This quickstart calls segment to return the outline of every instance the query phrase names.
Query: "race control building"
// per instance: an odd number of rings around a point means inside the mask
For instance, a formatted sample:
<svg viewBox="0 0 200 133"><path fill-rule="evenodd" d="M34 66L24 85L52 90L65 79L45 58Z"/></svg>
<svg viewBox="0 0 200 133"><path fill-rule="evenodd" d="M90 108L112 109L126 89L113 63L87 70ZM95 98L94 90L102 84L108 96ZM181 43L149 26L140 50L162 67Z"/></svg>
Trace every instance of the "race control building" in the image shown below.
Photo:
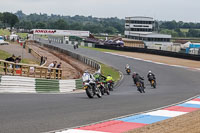
<svg viewBox="0 0 200 133"><path fill-rule="evenodd" d="M125 20L125 37L129 39L138 40L143 41L146 46L158 45L165 46L170 46L174 43L171 42L171 35L160 34L153 32L154 28L154 24L155 22L153 18L149 17L126 17Z"/></svg>

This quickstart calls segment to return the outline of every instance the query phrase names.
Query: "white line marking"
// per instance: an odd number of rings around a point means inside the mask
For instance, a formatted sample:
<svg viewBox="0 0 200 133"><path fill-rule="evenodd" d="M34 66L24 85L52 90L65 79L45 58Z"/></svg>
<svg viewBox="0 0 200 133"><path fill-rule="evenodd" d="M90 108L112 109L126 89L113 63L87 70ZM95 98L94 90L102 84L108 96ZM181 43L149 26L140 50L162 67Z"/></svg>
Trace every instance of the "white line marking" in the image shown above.
<svg viewBox="0 0 200 133"><path fill-rule="evenodd" d="M59 132L55 132L58 133L107 133L105 132L94 131L86 130L82 130L74 129L70 129L65 131Z"/></svg>
<svg viewBox="0 0 200 133"><path fill-rule="evenodd" d="M186 112L173 111L163 110L156 110L158 111L148 112L150 113L145 113L145 115L149 115L158 116L170 117L174 117L182 115L188 113Z"/></svg>
<svg viewBox="0 0 200 133"><path fill-rule="evenodd" d="M200 101L189 101L187 102L185 103L187 104L200 104Z"/></svg>

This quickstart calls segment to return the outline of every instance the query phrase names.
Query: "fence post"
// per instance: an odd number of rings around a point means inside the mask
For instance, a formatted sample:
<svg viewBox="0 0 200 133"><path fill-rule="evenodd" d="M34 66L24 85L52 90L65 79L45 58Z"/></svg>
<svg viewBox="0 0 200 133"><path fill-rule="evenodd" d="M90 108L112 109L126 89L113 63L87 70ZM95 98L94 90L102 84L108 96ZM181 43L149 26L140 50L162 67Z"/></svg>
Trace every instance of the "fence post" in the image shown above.
<svg viewBox="0 0 200 133"><path fill-rule="evenodd" d="M11 65L13 66L13 77L15 74L15 64Z"/></svg>

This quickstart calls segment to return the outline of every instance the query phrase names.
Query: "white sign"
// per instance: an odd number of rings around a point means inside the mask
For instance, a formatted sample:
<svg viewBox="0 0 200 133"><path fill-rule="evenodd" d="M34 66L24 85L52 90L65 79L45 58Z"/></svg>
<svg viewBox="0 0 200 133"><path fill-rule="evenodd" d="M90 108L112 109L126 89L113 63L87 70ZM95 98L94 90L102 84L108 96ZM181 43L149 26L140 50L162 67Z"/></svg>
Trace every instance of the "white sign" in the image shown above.
<svg viewBox="0 0 200 133"><path fill-rule="evenodd" d="M54 35L69 36L78 36L82 37L81 36L85 37L89 37L90 32L88 31L83 31L69 30L60 30L46 29L33 29L33 34L40 35Z"/></svg>

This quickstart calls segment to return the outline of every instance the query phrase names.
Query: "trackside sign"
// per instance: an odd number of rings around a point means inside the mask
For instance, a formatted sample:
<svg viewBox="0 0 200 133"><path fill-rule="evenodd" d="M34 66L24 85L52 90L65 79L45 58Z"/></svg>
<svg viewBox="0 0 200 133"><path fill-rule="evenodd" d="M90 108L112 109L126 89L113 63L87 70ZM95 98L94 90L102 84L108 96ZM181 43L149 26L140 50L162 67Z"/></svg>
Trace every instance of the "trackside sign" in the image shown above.
<svg viewBox="0 0 200 133"><path fill-rule="evenodd" d="M45 29L33 29L33 34L40 35L53 35L68 36L78 36L82 37L81 36L85 37L89 37L89 33L91 32L87 31L83 31L69 30L59 30Z"/></svg>

